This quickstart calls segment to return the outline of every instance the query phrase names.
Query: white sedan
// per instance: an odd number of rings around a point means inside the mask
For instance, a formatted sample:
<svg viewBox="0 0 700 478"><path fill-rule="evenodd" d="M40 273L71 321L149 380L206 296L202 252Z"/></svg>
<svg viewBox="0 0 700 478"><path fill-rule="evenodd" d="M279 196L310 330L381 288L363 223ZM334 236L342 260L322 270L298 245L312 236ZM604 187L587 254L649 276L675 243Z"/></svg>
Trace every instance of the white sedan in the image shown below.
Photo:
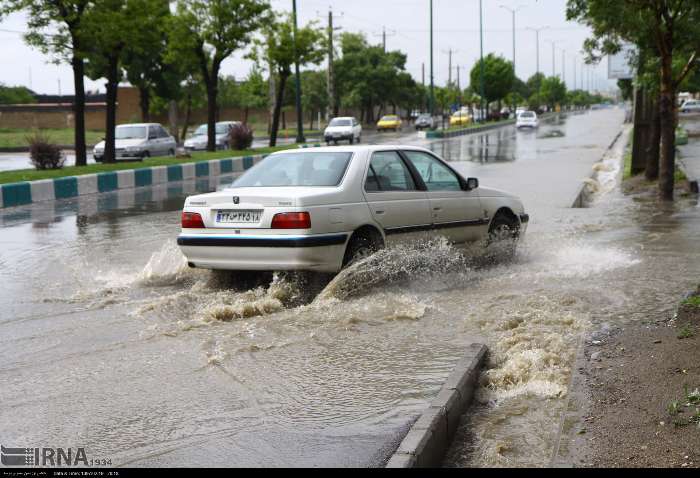
<svg viewBox="0 0 700 478"><path fill-rule="evenodd" d="M349 146L286 151L272 154L241 176L229 187L220 191L187 198L182 215L182 231L177 241L190 266L205 269L243 271L310 271L334 273L382 248L397 242L423 240L441 236L458 245L481 241L513 244L506 251L514 253L516 240L525 233L529 219L519 199L505 192L480 187L476 178L465 179L447 163L428 150L410 146Z"/></svg>
<svg viewBox="0 0 700 478"><path fill-rule="evenodd" d="M538 118L536 113L532 111L524 111L517 115L516 128L538 128L539 124Z"/></svg>

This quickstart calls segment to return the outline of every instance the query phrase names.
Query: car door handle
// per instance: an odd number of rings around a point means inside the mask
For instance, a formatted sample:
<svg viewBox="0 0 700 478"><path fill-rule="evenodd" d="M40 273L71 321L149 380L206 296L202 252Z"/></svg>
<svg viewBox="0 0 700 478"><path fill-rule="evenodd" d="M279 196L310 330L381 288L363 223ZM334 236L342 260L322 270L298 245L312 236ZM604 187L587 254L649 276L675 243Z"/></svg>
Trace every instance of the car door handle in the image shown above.
<svg viewBox="0 0 700 478"><path fill-rule="evenodd" d="M440 212L438 211L442 211L442 208L440 207L437 207L433 208L433 211Z"/></svg>
<svg viewBox="0 0 700 478"><path fill-rule="evenodd" d="M382 215L386 212L383 210L377 210L374 212L378 215Z"/></svg>

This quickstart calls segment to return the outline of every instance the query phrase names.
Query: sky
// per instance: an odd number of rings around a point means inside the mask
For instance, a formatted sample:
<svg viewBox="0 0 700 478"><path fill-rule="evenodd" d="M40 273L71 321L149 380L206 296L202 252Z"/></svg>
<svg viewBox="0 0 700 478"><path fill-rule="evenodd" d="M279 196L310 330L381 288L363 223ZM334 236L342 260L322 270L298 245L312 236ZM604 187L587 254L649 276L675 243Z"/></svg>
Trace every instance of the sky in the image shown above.
<svg viewBox="0 0 700 478"><path fill-rule="evenodd" d="M566 0L483 0L484 54L493 52L512 61L513 54L512 14L500 5L512 8L522 7L516 13L516 74L525 80L537 71L537 52L536 33L527 28L549 27L540 32L540 70L549 76L553 72L551 42L555 42L555 74L561 75L562 50L565 51L565 79L569 88L581 86L582 56L580 52L583 42L591 34L586 27L565 20ZM329 8L334 11L334 25L341 28L340 32L364 32L371 43L382 44L382 29L387 30L387 50L400 50L407 54L407 69L418 82L422 81L422 63L426 69L426 82L429 82L429 0L296 0L300 25L315 20L318 28L326 28ZM448 82L449 62L448 50L453 50L453 79L456 79L459 64L461 87L468 86L469 70L479 58L480 45L479 30L479 0L434 0L434 73L436 86ZM0 63L5 66L0 71L0 83L7 85L24 85L41 94L73 94L72 72L68 64L54 65L50 58L25 44L20 33L26 31L26 18L21 12L7 17L0 24ZM223 63L222 74L244 79L252 67L243 50L236 53ZM600 64L590 68L594 86L601 88L614 87L614 82L607 80L607 59ZM291 11L292 0L269 0L274 11ZM86 78L86 89L104 91L104 80L93 81ZM574 62L577 74L574 86Z"/></svg>

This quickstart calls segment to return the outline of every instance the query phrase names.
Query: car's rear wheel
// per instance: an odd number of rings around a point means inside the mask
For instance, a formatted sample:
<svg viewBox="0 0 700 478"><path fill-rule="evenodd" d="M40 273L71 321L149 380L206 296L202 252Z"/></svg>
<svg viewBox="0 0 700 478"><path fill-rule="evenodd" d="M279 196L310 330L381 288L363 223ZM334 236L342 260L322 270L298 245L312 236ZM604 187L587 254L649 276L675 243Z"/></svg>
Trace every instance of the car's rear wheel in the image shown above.
<svg viewBox="0 0 700 478"><path fill-rule="evenodd" d="M516 252L519 235L519 223L515 217L500 211L493 220L489 229L487 244L487 254L489 258L495 261L509 261L514 259Z"/></svg>
<svg viewBox="0 0 700 478"><path fill-rule="evenodd" d="M354 144L355 140L353 136L351 136L349 140L349 144L352 145Z"/></svg>
<svg viewBox="0 0 700 478"><path fill-rule="evenodd" d="M366 232L354 234L347 246L345 255L343 261L343 268L346 268L369 257L382 248L382 243L381 238L375 237L377 235Z"/></svg>

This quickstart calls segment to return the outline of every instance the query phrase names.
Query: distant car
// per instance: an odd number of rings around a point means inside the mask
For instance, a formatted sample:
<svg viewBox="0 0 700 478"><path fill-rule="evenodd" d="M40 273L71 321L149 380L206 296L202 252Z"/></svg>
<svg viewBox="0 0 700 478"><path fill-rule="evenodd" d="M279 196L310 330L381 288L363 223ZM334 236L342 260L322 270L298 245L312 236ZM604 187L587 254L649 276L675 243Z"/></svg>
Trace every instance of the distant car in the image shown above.
<svg viewBox="0 0 700 478"><path fill-rule="evenodd" d="M696 100L690 99L684 102L680 109L681 113L695 113L700 112L700 100Z"/></svg>
<svg viewBox="0 0 700 478"><path fill-rule="evenodd" d="M207 124L201 124L195 131L192 136L185 141L184 146L187 151L203 151L207 149L208 139L208 128ZM234 126L241 124L240 122L230 121L225 121L215 123L215 144L217 150L229 149L229 133Z"/></svg>
<svg viewBox="0 0 700 478"><path fill-rule="evenodd" d="M471 124L473 120L471 114L465 110L461 110L454 113L450 118L449 123L451 127L456 126L465 126Z"/></svg>
<svg viewBox="0 0 700 478"><path fill-rule="evenodd" d="M523 128L538 128L539 124L538 118L536 113L532 111L524 111L518 115L516 122L516 126L518 129Z"/></svg>
<svg viewBox="0 0 700 478"><path fill-rule="evenodd" d="M429 129L433 129L435 125L435 121L433 117L429 114L420 114L417 118L415 122L415 129L418 130Z"/></svg>
<svg viewBox="0 0 700 478"><path fill-rule="evenodd" d="M331 120L324 132L324 139L326 143L330 145L331 141L336 144L341 140L348 140L350 144L359 143L361 142L362 127L355 117L339 117Z"/></svg>
<svg viewBox="0 0 700 478"><path fill-rule="evenodd" d="M500 257L509 259L515 253L517 242L525 233L529 220L520 199L508 193L480 186L477 178L464 178L446 162L427 149L408 146L344 146L296 150L273 153L241 176L230 186L218 192L187 197L181 217L182 230L176 241L191 267L244 272L304 271L336 273L387 246L442 236L457 246L482 242Z"/></svg>
<svg viewBox="0 0 700 478"><path fill-rule="evenodd" d="M389 131L389 130L397 132L401 130L402 126L402 122L399 116L395 115L386 115L381 118L377 124L377 131Z"/></svg>
<svg viewBox="0 0 700 478"><path fill-rule="evenodd" d="M145 158L160 156L175 156L177 144L175 138L168 133L160 124L149 123L147 124L134 124L118 125L115 130L115 160L141 160ZM96 162L103 162L105 142L101 141L93 148L93 155Z"/></svg>

